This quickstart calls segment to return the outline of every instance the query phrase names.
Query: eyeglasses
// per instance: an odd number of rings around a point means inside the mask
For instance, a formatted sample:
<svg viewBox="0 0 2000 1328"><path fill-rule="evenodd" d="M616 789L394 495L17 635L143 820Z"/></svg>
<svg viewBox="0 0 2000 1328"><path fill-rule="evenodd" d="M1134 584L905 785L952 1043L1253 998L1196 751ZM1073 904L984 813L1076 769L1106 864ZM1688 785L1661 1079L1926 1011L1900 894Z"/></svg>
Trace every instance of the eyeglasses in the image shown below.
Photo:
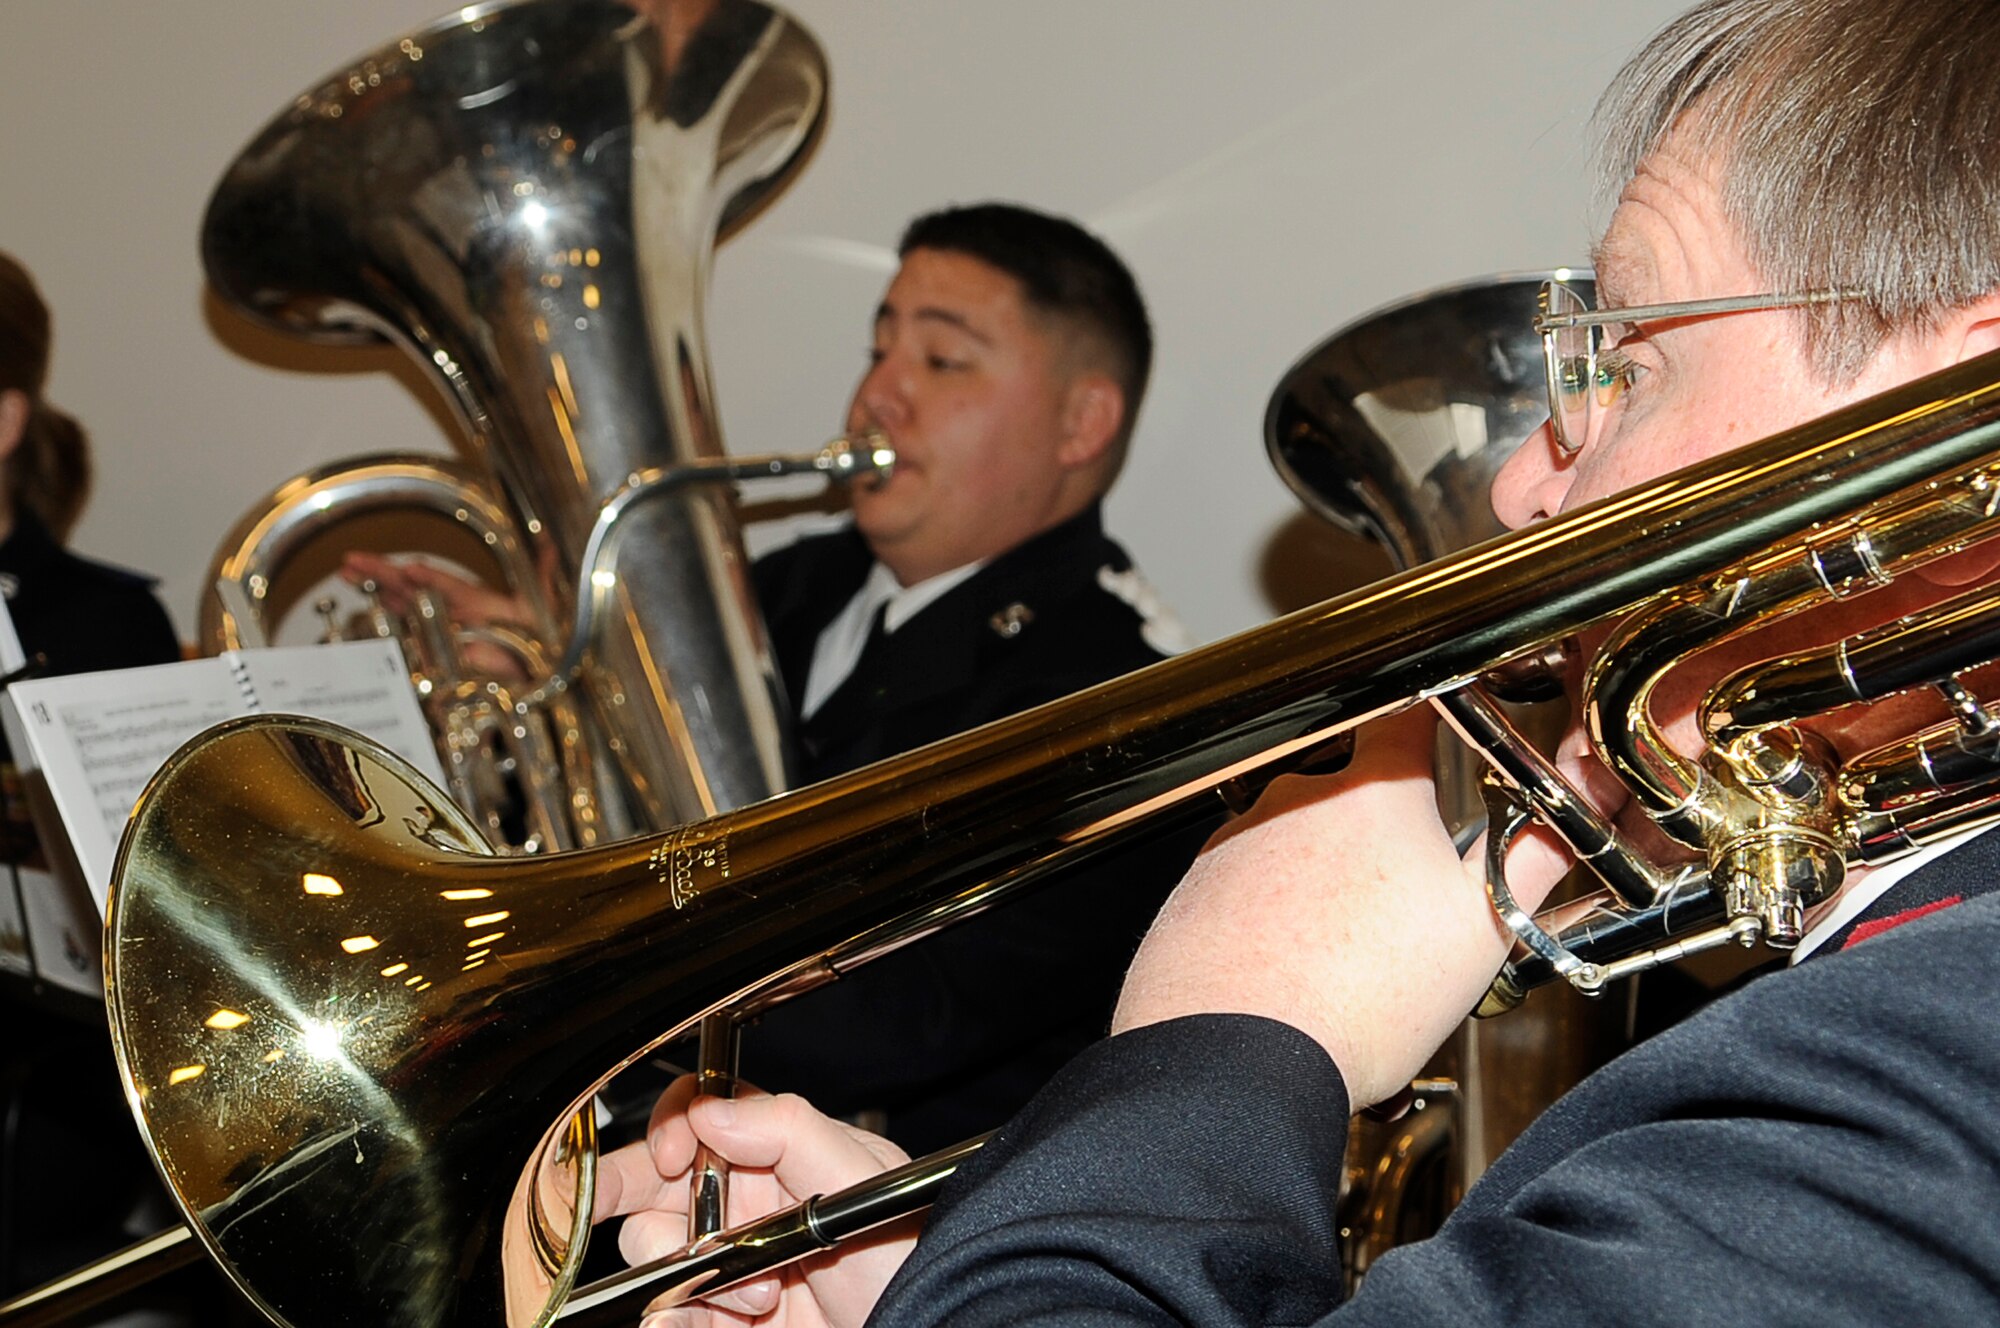
<svg viewBox="0 0 2000 1328"><path fill-rule="evenodd" d="M1552 431L1557 445L1565 454L1574 455L1588 438L1592 409L1610 407L1629 385L1633 364L1616 348L1627 326L1666 319L1814 305L1858 298L1861 292L1846 290L1819 291L1800 294L1764 294L1594 311L1569 285L1551 279L1542 285L1534 328L1542 335Z"/></svg>

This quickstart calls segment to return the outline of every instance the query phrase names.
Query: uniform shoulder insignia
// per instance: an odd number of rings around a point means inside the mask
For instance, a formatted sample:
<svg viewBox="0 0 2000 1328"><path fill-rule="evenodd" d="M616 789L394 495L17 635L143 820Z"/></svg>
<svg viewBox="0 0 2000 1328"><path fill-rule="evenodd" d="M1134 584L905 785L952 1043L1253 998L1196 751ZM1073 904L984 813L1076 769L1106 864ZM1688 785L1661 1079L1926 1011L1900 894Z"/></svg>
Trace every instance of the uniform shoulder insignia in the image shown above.
<svg viewBox="0 0 2000 1328"><path fill-rule="evenodd" d="M1163 655L1173 655L1191 649L1193 642L1186 628L1136 567L1120 571L1107 564L1099 567L1096 581L1103 590L1122 601L1141 618L1141 636L1148 645Z"/></svg>

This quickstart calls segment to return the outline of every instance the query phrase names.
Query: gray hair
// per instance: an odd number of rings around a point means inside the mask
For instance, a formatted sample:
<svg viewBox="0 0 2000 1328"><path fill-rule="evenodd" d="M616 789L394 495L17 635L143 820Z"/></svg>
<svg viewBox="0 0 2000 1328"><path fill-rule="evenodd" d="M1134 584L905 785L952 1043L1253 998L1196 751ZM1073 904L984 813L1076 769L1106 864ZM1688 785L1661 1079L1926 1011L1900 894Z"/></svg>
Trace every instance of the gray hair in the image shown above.
<svg viewBox="0 0 2000 1328"><path fill-rule="evenodd" d="M2000 289L2000 0L1704 0L1658 33L1615 78L1596 108L1602 183L1613 194L1670 134L1679 148L1719 163L1721 204L1756 266L1778 291L1858 290L1864 298L1822 306L1808 314L1806 345L1815 368L1832 383L1853 378L1890 336L1933 328L1945 314Z"/></svg>

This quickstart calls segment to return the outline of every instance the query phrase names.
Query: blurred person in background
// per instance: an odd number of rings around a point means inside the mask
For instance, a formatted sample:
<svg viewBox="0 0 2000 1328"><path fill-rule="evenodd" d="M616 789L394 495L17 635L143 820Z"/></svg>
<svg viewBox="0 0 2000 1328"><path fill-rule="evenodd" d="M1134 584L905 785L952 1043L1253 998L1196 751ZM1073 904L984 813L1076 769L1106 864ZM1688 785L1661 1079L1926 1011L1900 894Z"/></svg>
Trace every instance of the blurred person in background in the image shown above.
<svg viewBox="0 0 2000 1328"><path fill-rule="evenodd" d="M166 1224L168 1209L132 1124L102 1020L47 1004L22 983L0 985L0 1295L33 1286ZM15 258L0 252L0 592L33 671L47 676L174 662L182 653L172 622L145 575L80 556L65 547L89 496L92 472L86 435L77 422L44 398L52 345L50 313L28 271ZM39 866L42 855L20 793L20 778L3 744L0 785L5 791L5 859ZM10 869L3 888L14 889Z"/></svg>

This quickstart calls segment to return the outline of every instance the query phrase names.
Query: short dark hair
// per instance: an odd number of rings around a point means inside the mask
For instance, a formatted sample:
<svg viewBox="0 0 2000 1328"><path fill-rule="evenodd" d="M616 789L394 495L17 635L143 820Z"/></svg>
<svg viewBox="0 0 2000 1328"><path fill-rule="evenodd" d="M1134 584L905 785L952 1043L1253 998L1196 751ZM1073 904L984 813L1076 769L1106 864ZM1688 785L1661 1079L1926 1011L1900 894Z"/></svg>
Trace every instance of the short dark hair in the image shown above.
<svg viewBox="0 0 2000 1328"><path fill-rule="evenodd" d="M1153 337L1143 300L1130 270L1105 243L1073 221L1009 203L987 202L941 209L915 218L903 233L898 252L902 258L919 249L956 253L979 259L1018 281L1031 308L1072 325L1101 346L1109 362L1104 366L1123 393L1125 410L1120 432L1113 444L1112 476L1120 465L1150 376Z"/></svg>

